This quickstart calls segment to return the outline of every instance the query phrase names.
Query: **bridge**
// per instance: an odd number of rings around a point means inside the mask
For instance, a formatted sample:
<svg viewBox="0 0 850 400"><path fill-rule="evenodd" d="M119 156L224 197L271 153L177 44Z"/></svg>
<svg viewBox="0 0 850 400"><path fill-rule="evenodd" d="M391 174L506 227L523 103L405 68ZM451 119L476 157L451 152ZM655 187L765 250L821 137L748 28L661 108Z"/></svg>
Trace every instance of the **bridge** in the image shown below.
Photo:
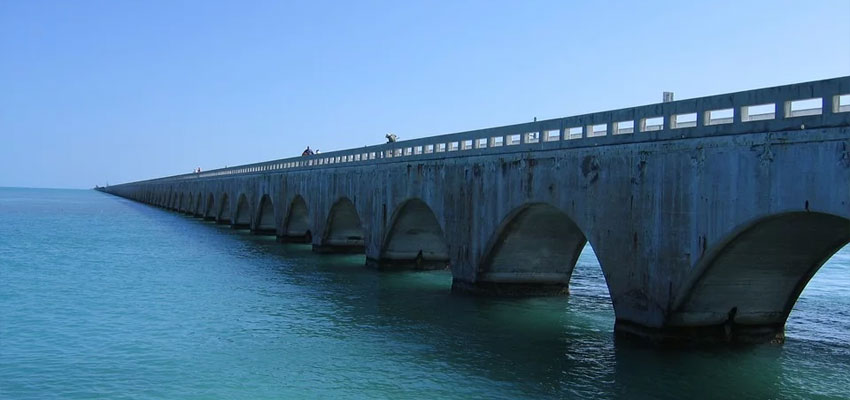
<svg viewBox="0 0 850 400"><path fill-rule="evenodd" d="M451 134L121 184L102 189L109 193L291 242L309 243L317 253L360 252L377 270L449 268L453 276L452 291L501 296L566 294L579 253L588 242L593 247L606 279L616 317L615 332L662 342L762 342L783 340L786 319L803 288L828 258L850 241L850 76Z"/></svg>

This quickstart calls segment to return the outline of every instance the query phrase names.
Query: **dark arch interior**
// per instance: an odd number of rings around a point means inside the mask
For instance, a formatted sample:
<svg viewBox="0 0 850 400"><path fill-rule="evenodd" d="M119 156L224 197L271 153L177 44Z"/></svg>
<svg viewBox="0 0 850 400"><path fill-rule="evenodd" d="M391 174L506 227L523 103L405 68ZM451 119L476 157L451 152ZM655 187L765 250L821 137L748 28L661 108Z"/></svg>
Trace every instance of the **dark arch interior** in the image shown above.
<svg viewBox="0 0 850 400"><path fill-rule="evenodd" d="M532 295L563 294L567 293L570 279L577 260L587 241L585 235L567 214L548 204L537 203L522 207L506 218L491 241L489 249L479 267L477 286L500 294L513 295Z"/></svg>
<svg viewBox="0 0 850 400"><path fill-rule="evenodd" d="M342 198L333 205L329 213L322 243L322 248L336 251L355 252L359 253L364 251L364 233L359 216L353 203L348 198Z"/></svg>
<svg viewBox="0 0 850 400"><path fill-rule="evenodd" d="M726 325L746 332L746 336L781 335L787 317L805 286L821 265L850 240L850 220L832 215L812 212L793 212L769 217L761 220L732 235L709 251L696 269L699 274L681 298L670 320L671 325L705 326Z"/></svg>
<svg viewBox="0 0 850 400"><path fill-rule="evenodd" d="M285 233L282 239L287 242L304 243L310 243L312 239L310 228L309 210L305 201L302 196L296 196L293 200L286 220L285 229Z"/></svg>
<svg viewBox="0 0 850 400"><path fill-rule="evenodd" d="M220 205L220 209L217 221L223 224L227 224L231 223L232 215L231 217L230 204L229 197L227 193L223 193L221 198Z"/></svg>
<svg viewBox="0 0 850 400"><path fill-rule="evenodd" d="M208 220L211 220L215 218L214 211L214 205L215 207L214 199L214 195L211 193L209 193L207 199L206 205L204 211L204 218Z"/></svg>
<svg viewBox="0 0 850 400"><path fill-rule="evenodd" d="M203 210L203 198L201 193L198 193L196 197L195 198L195 204L193 210L193 214L196 216L202 216Z"/></svg>
<svg viewBox="0 0 850 400"><path fill-rule="evenodd" d="M410 267L420 269L436 269L445 268L449 263L448 247L442 230L433 212L427 204L418 199L411 199L402 204L394 214L393 221L381 251L381 257L378 264L382 267Z"/></svg>
<svg viewBox="0 0 850 400"><path fill-rule="evenodd" d="M249 206L246 196L243 193L238 199L236 211L232 224L234 228L249 228L251 221Z"/></svg>
<svg viewBox="0 0 850 400"><path fill-rule="evenodd" d="M269 195L263 195L260 202L256 232L262 234L275 234L276 226L275 227L274 208L273 203Z"/></svg>

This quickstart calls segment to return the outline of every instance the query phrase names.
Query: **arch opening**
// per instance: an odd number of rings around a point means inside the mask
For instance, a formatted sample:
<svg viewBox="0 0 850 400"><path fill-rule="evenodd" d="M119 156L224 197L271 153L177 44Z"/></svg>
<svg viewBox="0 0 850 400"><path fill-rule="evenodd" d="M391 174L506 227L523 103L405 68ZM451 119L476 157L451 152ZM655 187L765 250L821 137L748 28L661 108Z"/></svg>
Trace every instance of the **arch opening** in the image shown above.
<svg viewBox="0 0 850 400"><path fill-rule="evenodd" d="M253 233L267 235L274 235L276 232L276 228L273 202L268 194L262 196L259 207L259 210L257 218L257 223Z"/></svg>
<svg viewBox="0 0 850 400"><path fill-rule="evenodd" d="M245 194L241 194L238 199L237 204L236 211L234 215L232 224L231 224L234 229L250 229L251 218L248 201Z"/></svg>
<svg viewBox="0 0 850 400"><path fill-rule="evenodd" d="M306 202L302 196L297 195L292 202L287 216L283 234L280 238L281 242L296 243L312 243L312 236L310 223L309 212Z"/></svg>
<svg viewBox="0 0 850 400"><path fill-rule="evenodd" d="M221 195L220 207L217 218L216 220L218 224L230 224L232 219L230 203L228 194L226 192Z"/></svg>
<svg viewBox="0 0 850 400"><path fill-rule="evenodd" d="M381 249L379 260L367 260L372 264L380 268L409 268L426 270L443 269L449 266L450 260L447 243L442 229L435 215L429 206L421 200L415 198L403 202L393 214L392 221Z"/></svg>
<svg viewBox="0 0 850 400"><path fill-rule="evenodd" d="M569 293L569 283L577 261L587 241L583 232L567 214L552 205L541 203L531 203L518 208L507 216L490 240L487 250L478 268L475 283L457 282L472 292L502 296L542 296L565 295Z"/></svg>
<svg viewBox="0 0 850 400"><path fill-rule="evenodd" d="M844 346L850 342L850 320L846 311L850 310L850 291L848 291L847 278L850 267L850 244L847 244L831 256L817 271L806 285L792 308L786 321L785 330L788 337L818 341L824 343Z"/></svg>
<svg viewBox="0 0 850 400"><path fill-rule="evenodd" d="M698 262L690 281L676 298L675 304L667 323L672 332L699 335L703 340L733 342L783 342L785 323L799 296L811 278L830 257L850 241L850 220L835 215L813 212L792 212L766 217L738 229L717 244Z"/></svg>
<svg viewBox="0 0 850 400"><path fill-rule="evenodd" d="M347 198L342 198L333 205L329 213L322 240L320 245L314 245L314 250L318 252L327 253L362 253L365 251L364 244L364 233L359 215L353 203Z"/></svg>
<svg viewBox="0 0 850 400"><path fill-rule="evenodd" d="M215 206L214 195L210 192L207 197L206 205L204 211L203 216L205 220L215 220Z"/></svg>

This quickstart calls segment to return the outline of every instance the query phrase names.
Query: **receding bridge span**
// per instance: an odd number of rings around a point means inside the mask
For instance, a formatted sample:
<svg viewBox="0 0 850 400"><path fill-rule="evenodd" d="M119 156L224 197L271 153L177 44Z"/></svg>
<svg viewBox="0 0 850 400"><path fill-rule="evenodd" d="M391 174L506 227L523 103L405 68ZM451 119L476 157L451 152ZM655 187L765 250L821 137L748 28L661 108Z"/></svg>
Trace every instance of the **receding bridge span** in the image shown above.
<svg viewBox="0 0 850 400"><path fill-rule="evenodd" d="M365 252L367 263L382 269L451 269L454 290L487 295L534 295L566 293L579 252L588 243L592 245L604 273L616 316L616 331L663 341L781 341L786 319L803 287L832 254L850 241L850 77L837 78L425 138L110 186L105 192L280 238L284 242L310 243L319 252Z"/></svg>

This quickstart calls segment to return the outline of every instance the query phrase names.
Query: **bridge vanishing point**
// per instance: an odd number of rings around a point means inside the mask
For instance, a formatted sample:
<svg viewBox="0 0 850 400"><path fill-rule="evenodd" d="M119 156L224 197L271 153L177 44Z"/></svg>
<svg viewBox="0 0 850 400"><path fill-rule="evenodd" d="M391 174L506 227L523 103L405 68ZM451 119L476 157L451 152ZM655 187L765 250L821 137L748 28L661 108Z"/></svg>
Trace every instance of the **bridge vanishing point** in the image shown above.
<svg viewBox="0 0 850 400"><path fill-rule="evenodd" d="M783 340L785 321L805 285L827 259L850 241L850 76L411 140L109 186L105 192L291 242L311 243L317 252L365 252L367 263L382 269L451 269L454 291L493 295L549 295L566 293L577 258L587 242L592 245L605 276L616 317L615 332L662 342L759 342Z"/></svg>

